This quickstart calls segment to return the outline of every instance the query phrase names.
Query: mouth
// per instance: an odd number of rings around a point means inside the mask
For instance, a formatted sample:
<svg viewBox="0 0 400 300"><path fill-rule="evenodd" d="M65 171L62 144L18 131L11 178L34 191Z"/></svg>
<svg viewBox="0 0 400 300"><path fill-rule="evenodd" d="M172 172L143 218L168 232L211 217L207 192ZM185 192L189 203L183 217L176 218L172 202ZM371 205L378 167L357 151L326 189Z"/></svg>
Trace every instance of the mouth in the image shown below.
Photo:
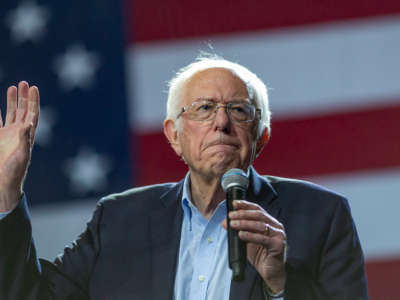
<svg viewBox="0 0 400 300"><path fill-rule="evenodd" d="M237 151L240 147L240 143L234 138L225 134L221 131L218 136L215 136L212 140L205 144L204 150L208 150L209 149L214 152L228 152Z"/></svg>
<svg viewBox="0 0 400 300"><path fill-rule="evenodd" d="M217 144L213 145L207 148L215 149L214 150L224 151L226 150L231 151L239 148L235 145L229 144Z"/></svg>
<svg viewBox="0 0 400 300"><path fill-rule="evenodd" d="M205 148L206 149L211 149L215 151L231 151L239 149L239 144L231 142L222 142L218 140L207 144Z"/></svg>

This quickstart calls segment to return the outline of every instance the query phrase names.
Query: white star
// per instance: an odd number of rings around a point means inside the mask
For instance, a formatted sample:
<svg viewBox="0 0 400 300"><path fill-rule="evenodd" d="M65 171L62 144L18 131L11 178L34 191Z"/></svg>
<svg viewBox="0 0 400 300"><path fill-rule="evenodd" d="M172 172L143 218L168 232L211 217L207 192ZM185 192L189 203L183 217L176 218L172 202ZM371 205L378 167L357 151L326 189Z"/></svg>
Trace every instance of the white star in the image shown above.
<svg viewBox="0 0 400 300"><path fill-rule="evenodd" d="M91 86L94 80L95 74L100 64L100 60L98 55L89 52L81 45L73 45L67 49L66 53L56 58L54 64L54 68L59 78L61 86L67 91L77 87L80 88L87 88Z"/></svg>
<svg viewBox="0 0 400 300"><path fill-rule="evenodd" d="M72 191L79 195L83 195L90 191L96 192L104 189L107 185L107 173L111 171L111 161L106 157L96 153L88 148L81 149L76 157L68 160L65 164L64 170L67 176L69 177Z"/></svg>
<svg viewBox="0 0 400 300"><path fill-rule="evenodd" d="M46 30L45 26L50 16L49 10L43 6L39 6L32 1L24 1L14 10L8 13L5 20L6 24L10 28L11 34L12 39L17 43L21 43L30 40L35 42L41 38L45 34Z"/></svg>
<svg viewBox="0 0 400 300"><path fill-rule="evenodd" d="M56 119L56 114L54 110L48 107L44 108L41 108L40 114L40 118L35 136L35 141L38 145L43 147L47 146L50 142L52 137L52 133L51 131Z"/></svg>

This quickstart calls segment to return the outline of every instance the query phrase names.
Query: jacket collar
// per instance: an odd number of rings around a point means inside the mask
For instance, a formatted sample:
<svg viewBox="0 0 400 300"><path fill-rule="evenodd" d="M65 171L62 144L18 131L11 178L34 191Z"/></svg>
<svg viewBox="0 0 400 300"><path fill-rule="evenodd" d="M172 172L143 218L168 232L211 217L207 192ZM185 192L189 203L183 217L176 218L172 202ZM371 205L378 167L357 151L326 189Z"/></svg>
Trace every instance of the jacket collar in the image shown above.
<svg viewBox="0 0 400 300"><path fill-rule="evenodd" d="M249 177L250 183L248 191L248 199L253 202L260 203L267 206L270 206L278 196L276 191L266 177L260 176L252 166L250 166L249 171Z"/></svg>

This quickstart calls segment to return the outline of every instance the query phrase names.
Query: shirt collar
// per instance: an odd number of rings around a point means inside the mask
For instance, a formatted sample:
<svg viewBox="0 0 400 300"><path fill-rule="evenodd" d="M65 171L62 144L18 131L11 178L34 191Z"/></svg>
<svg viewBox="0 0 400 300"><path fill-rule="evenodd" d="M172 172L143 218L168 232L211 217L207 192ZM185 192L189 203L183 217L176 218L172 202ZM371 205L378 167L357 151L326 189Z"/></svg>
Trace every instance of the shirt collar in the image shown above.
<svg viewBox="0 0 400 300"><path fill-rule="evenodd" d="M190 180L190 172L187 172L187 174L185 176L183 187L182 198L181 203L182 207L186 214L186 210L191 211L191 207L193 207L193 204L191 200ZM251 168L250 166L247 170L247 176L249 179L250 174L250 170Z"/></svg>
<svg viewBox="0 0 400 300"><path fill-rule="evenodd" d="M185 214L191 219L192 214L191 209L191 208L193 205L191 201L190 181L190 172L188 172L185 177L184 181L183 188L181 203L183 209Z"/></svg>
<svg viewBox="0 0 400 300"><path fill-rule="evenodd" d="M198 213L200 214L197 210L196 206L192 203L190 184L191 184L190 177L190 172L188 172L185 177L183 185L182 197L181 201L181 205L184 212L184 214L188 219L190 223L192 220L193 213ZM222 209L225 214L226 208L226 200L223 200L222 202L217 205L216 211L218 211Z"/></svg>

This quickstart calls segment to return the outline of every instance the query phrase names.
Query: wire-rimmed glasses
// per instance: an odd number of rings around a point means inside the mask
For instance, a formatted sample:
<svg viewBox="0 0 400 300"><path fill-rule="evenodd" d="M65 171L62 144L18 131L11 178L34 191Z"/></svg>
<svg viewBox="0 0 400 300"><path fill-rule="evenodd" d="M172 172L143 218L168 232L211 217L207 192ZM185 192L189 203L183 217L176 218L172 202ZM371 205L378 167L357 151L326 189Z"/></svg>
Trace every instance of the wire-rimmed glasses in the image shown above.
<svg viewBox="0 0 400 300"><path fill-rule="evenodd" d="M177 120L184 112L188 119L198 121L208 121L214 119L217 111L221 107L225 108L228 115L231 121L238 122L250 122L254 121L256 117L260 118L261 114L261 109L257 108L251 103L249 99L237 100L223 104L219 103L212 99L198 99L192 103L182 108L180 112L177 117Z"/></svg>

